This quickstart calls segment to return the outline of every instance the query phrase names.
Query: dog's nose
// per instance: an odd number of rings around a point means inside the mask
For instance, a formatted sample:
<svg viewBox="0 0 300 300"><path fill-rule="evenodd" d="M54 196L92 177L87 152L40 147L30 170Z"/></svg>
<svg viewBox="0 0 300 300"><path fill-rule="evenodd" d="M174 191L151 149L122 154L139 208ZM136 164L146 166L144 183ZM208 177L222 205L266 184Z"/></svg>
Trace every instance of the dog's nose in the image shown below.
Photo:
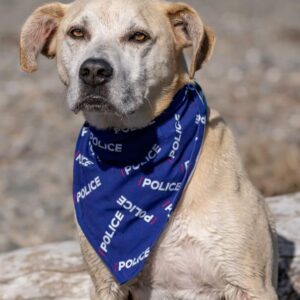
<svg viewBox="0 0 300 300"><path fill-rule="evenodd" d="M81 65L79 73L79 76L83 82L89 85L96 86L102 85L111 80L111 79L113 75L113 69L112 67L106 60L102 59L88 59Z"/></svg>

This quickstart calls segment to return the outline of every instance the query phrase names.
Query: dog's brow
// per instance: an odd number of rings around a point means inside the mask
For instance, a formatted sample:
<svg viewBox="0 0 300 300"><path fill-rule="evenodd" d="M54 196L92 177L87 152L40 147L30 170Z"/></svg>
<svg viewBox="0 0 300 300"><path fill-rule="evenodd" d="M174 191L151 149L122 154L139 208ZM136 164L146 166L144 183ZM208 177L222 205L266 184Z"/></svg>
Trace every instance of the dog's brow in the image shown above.
<svg viewBox="0 0 300 300"><path fill-rule="evenodd" d="M86 16L82 16L80 19L76 20L74 20L73 25L72 23L70 27L71 27L77 26L85 28L88 27L89 22L88 21L88 17Z"/></svg>
<svg viewBox="0 0 300 300"><path fill-rule="evenodd" d="M128 31L133 30L136 28L144 28L149 27L149 25L146 18L145 18L141 12L140 12L136 14L132 17L132 20L139 20L143 21L141 23L143 24L139 24L135 21L131 21L129 24L127 29Z"/></svg>
<svg viewBox="0 0 300 300"><path fill-rule="evenodd" d="M128 27L127 26L124 30L125 33L136 31L145 31L149 32L150 35L152 35L152 31L148 28L150 27L146 25L148 24L146 23L139 24L135 22L131 22Z"/></svg>
<svg viewBox="0 0 300 300"><path fill-rule="evenodd" d="M139 26L134 22L133 22L127 27L126 31L131 31L138 27L141 27Z"/></svg>

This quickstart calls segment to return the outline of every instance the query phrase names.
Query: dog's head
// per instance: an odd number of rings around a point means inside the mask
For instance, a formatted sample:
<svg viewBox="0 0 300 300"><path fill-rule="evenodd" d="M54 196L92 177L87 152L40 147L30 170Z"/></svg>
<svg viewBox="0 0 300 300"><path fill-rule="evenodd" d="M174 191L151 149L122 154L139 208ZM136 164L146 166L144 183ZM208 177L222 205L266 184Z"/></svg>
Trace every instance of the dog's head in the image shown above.
<svg viewBox="0 0 300 300"><path fill-rule="evenodd" d="M205 26L195 10L186 4L164 2L156 0L78 0L70 4L54 3L45 5L37 9L28 19L22 29L20 42L21 54L21 65L24 71L31 72L37 70L37 59L40 53L50 58L57 57L58 70L61 78L68 90L68 103L71 109L76 112L83 111L90 122L100 126L110 126L122 124L127 127L136 126L144 126L163 111L169 104L177 89L189 80L202 65L211 56L214 44L214 36L211 30ZM183 48L192 47L193 51L191 66L187 69L183 56Z"/></svg>

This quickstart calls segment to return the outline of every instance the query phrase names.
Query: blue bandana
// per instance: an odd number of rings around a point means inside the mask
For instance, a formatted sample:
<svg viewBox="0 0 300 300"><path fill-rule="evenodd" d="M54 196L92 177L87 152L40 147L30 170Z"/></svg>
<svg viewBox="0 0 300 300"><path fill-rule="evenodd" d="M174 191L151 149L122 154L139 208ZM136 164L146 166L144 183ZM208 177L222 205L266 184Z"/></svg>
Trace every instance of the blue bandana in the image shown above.
<svg viewBox="0 0 300 300"><path fill-rule="evenodd" d="M147 258L164 229L182 194L193 172L204 138L207 115L207 106L204 94L199 86L195 83L186 85L175 96L169 108L158 117L147 127L142 129L114 130L98 130L86 123L82 129L77 142L74 165L74 181L73 186L75 210L78 222L87 239L96 252L119 283L123 284L132 279L141 271Z"/></svg>

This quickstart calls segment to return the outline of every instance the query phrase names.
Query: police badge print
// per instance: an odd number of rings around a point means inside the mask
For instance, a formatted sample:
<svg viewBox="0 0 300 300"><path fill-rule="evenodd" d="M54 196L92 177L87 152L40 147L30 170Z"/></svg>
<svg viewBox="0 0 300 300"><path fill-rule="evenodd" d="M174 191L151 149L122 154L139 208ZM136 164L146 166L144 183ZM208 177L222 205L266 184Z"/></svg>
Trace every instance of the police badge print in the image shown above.
<svg viewBox="0 0 300 300"><path fill-rule="evenodd" d="M76 147L74 165L74 181L73 186L75 210L78 223L89 242L110 271L119 283L123 284L134 278L143 268L146 260L165 227L181 196L192 174L201 151L204 138L207 116L207 106L204 94L197 83L192 83L183 87L175 96L170 106L147 127L142 129L114 130L99 130L85 123L79 136Z"/></svg>

